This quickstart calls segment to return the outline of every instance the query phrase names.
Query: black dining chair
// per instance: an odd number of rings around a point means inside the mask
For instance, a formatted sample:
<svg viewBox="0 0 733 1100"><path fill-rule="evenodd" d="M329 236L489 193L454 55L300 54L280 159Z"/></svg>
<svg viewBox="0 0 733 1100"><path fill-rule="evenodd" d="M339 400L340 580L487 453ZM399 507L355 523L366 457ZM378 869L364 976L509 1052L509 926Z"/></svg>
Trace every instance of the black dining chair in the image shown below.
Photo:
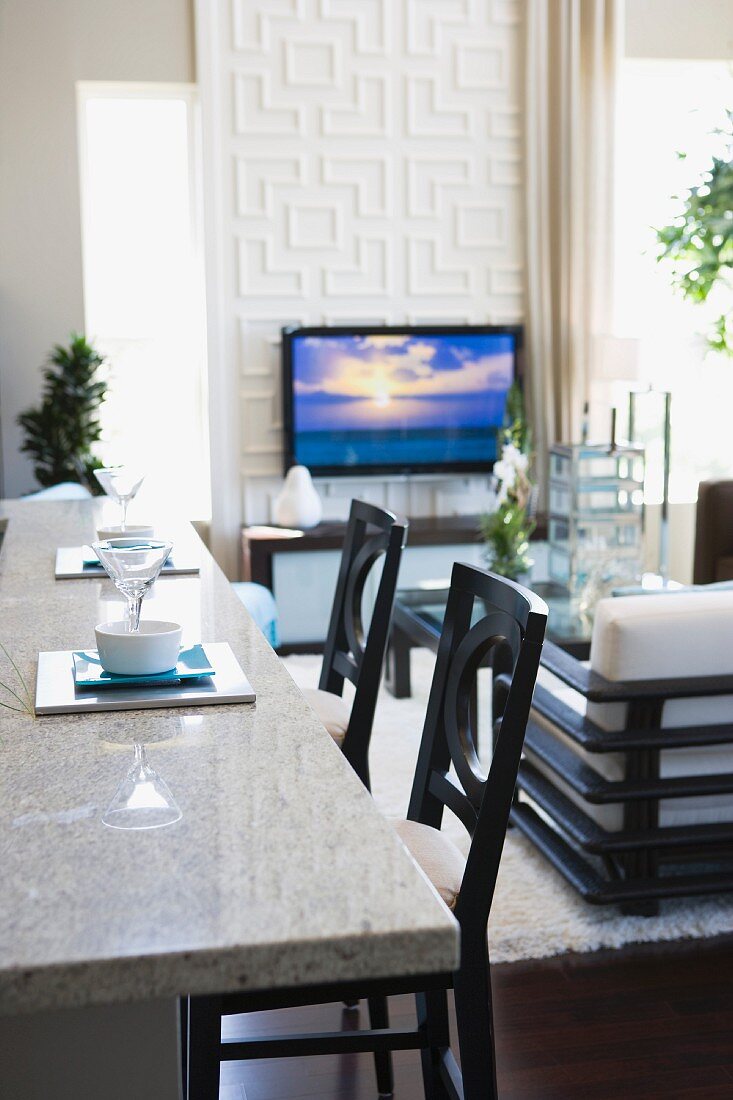
<svg viewBox="0 0 733 1100"><path fill-rule="evenodd" d="M374 1051L379 1094L392 1092L390 1053L392 1049L420 1049L426 1100L497 1100L497 1091L487 928L548 615L546 604L526 588L471 566L455 563L407 818L397 826L398 834L461 926L460 963L453 975L372 980L353 989L337 986L189 998L187 1019L190 1037L188 1052L189 1100L210 1100L217 1095L220 1060ZM369 997L370 1030L221 1041L222 1015ZM496 677L494 695L495 744L488 776L482 770L474 748L471 690L478 670L497 647L511 654L511 670ZM388 995L414 991L417 1003L417 1029L390 1029L386 1009ZM445 807L461 820L471 838L467 859L440 829ZM450 1049L447 990L453 987L461 1070Z"/></svg>
<svg viewBox="0 0 733 1100"><path fill-rule="evenodd" d="M344 541L318 689L304 690L304 695L365 785L369 787L368 753L379 687L383 669L402 552L406 543L408 522L383 509L359 500L353 500ZM383 556L384 562L368 629L364 625L362 607L365 584L373 567ZM351 707L342 697L345 679L356 687Z"/></svg>

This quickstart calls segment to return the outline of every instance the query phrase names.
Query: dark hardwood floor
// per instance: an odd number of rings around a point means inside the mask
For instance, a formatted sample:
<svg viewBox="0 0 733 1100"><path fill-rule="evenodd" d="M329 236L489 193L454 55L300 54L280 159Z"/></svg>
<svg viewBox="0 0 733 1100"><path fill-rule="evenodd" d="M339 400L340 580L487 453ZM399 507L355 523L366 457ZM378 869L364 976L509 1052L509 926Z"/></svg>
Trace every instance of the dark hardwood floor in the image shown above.
<svg viewBox="0 0 733 1100"><path fill-rule="evenodd" d="M733 934L715 940L644 946L540 961L495 966L492 970L501 1100L683 1100L733 1100ZM377 1093L370 1056L357 1056L226 1064L222 1070L220 1100L375 1100ZM288 1032L358 1026L359 1015L333 1005L231 1018L226 1023L231 1034ZM396 1100L423 1100L418 1055L411 1051L395 1054ZM401 996L391 1001L392 1023L413 1017L413 999Z"/></svg>

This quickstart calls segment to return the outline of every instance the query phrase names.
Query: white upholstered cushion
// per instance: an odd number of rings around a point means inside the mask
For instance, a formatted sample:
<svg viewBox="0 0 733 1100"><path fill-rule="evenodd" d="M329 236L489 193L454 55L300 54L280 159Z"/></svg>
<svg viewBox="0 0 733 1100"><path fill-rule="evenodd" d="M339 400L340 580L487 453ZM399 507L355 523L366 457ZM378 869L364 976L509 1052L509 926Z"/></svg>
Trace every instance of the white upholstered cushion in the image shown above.
<svg viewBox="0 0 733 1100"><path fill-rule="evenodd" d="M458 848L443 832L426 825L408 820L394 820L393 824L403 843L430 881L444 902L450 909L454 908L460 891L465 865L465 860Z"/></svg>
<svg viewBox="0 0 733 1100"><path fill-rule="evenodd" d="M718 591L711 592L687 592L655 596L633 596L600 600L595 612L590 661L592 668L611 680L628 680L733 673L733 591Z"/></svg>
<svg viewBox="0 0 733 1100"><path fill-rule="evenodd" d="M600 601L596 608L590 658L591 668L610 680L668 679L733 673L733 591L701 592L697 591L661 596L613 598ZM665 704L662 725L668 727L725 721L733 715L733 696L725 696L694 700L675 700ZM605 729L623 729L626 713L626 704L589 704L588 717Z"/></svg>
<svg viewBox="0 0 733 1100"><path fill-rule="evenodd" d="M688 592L670 595L615 598L600 601L596 609L590 659L590 666L609 680L665 679L733 673L733 592L720 590L712 592ZM660 753L660 777L733 773L733 749L722 745L705 747L664 750ZM664 826L733 821L733 795L660 800L660 824ZM696 699L672 700L664 705L662 724L665 728L733 722L733 695ZM625 727L626 704L588 704L572 690L562 686L557 692L564 701L607 731ZM620 803L593 807L543 767L538 765L563 792L606 829L617 830L623 827L623 810ZM610 780L623 778L624 754L587 753L554 729L555 735L599 774ZM542 672L538 680L547 682L547 674Z"/></svg>
<svg viewBox="0 0 733 1100"><path fill-rule="evenodd" d="M307 702L316 713L326 729L339 746L343 744L350 718L350 707L343 698L333 693L318 689L304 689L303 694Z"/></svg>

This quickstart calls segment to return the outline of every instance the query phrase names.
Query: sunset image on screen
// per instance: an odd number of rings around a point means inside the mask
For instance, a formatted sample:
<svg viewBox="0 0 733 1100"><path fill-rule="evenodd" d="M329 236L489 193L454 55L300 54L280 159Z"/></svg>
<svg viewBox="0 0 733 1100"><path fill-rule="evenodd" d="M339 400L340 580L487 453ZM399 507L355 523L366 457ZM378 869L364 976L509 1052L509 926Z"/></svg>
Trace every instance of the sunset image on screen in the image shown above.
<svg viewBox="0 0 733 1100"><path fill-rule="evenodd" d="M469 333L430 335L385 334L296 337L293 342L293 408L296 461L311 467L402 465L409 466L492 462L496 456L496 437L503 420L507 391L513 379L515 340L510 334Z"/></svg>

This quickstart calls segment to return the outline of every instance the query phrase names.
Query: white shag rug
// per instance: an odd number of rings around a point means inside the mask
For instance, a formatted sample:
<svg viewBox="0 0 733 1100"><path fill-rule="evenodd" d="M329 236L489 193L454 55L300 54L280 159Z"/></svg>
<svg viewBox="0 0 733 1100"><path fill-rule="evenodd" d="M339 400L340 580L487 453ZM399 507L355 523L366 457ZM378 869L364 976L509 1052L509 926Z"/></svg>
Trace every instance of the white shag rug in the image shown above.
<svg viewBox="0 0 733 1100"><path fill-rule="evenodd" d="M709 937L733 931L733 895L663 901L657 917L622 916L614 906L597 907L586 904L523 836L510 829L505 845L491 917L489 938L492 962L496 963L546 957L567 952L586 952L633 943ZM435 659L430 651L416 648L412 653L412 698L397 701L385 688L381 688L370 752L370 767L374 799L385 816L404 816L407 808ZM319 655L284 657L284 664L300 688L316 687L322 661ZM467 848L467 834L455 817L446 811L444 829L465 852ZM479 673L480 711L486 714L489 671ZM483 743L488 746L489 736L482 737Z"/></svg>

